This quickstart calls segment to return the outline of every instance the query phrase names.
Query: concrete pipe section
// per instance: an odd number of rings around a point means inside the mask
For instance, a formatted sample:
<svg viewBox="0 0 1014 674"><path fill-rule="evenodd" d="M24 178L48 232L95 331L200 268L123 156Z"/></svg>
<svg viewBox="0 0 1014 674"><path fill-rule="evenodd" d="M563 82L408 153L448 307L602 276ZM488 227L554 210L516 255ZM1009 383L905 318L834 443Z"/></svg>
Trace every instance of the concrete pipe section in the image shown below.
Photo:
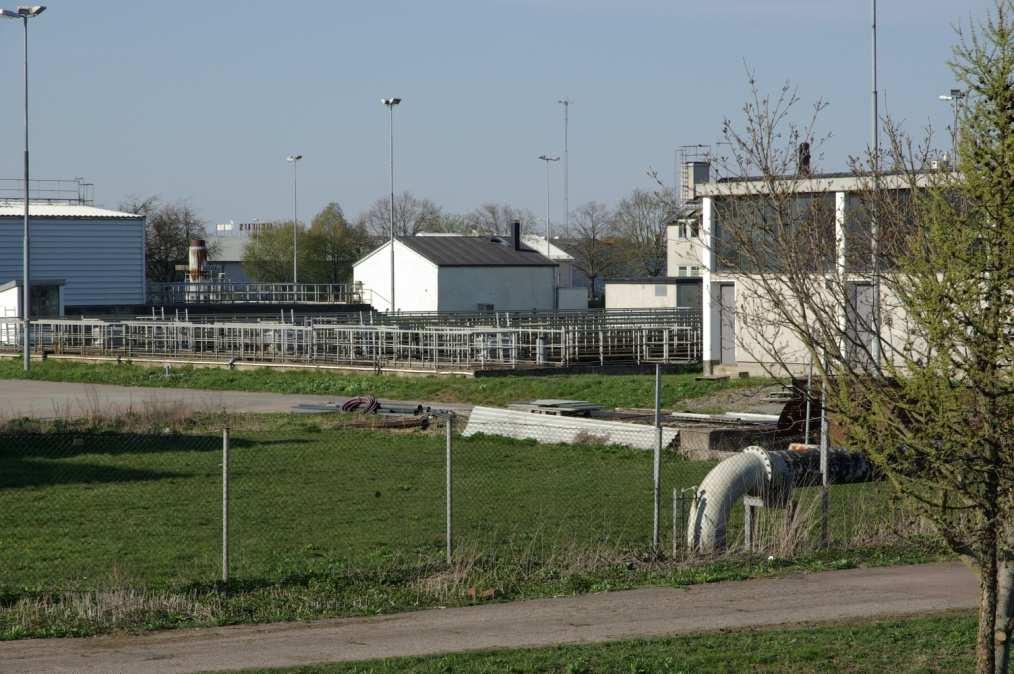
<svg viewBox="0 0 1014 674"><path fill-rule="evenodd" d="M720 552L726 548L727 525L734 506L746 495L761 498L767 507L785 507L790 498L792 487L820 485L821 481L819 448L813 445L794 445L790 450L770 451L758 446L750 446L741 453L724 460L711 470L699 486L690 513L687 531L687 542L690 549L702 553ZM834 484L866 482L879 478L871 465L861 454L834 447L828 454L829 481Z"/></svg>

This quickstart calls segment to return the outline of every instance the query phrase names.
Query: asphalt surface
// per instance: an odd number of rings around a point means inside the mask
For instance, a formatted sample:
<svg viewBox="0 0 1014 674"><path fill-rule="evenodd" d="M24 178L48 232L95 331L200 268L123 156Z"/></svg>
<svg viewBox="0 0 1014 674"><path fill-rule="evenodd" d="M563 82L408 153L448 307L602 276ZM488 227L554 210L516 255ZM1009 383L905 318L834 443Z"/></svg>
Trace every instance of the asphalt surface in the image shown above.
<svg viewBox="0 0 1014 674"><path fill-rule="evenodd" d="M66 418L88 416L96 412L104 414L118 411L141 410L150 405L178 405L193 412L225 410L238 413L297 412L325 411L328 404L342 404L348 397L313 395L291 395L259 392L219 391L178 388L158 388L25 380L0 380L0 418L34 417L39 418ZM449 409L459 412L468 412L472 405L419 401L403 401L381 400L382 405L414 407L420 404L436 409Z"/></svg>
<svg viewBox="0 0 1014 674"><path fill-rule="evenodd" d="M183 672L295 666L328 662L436 654L459 651L594 642L721 630L752 628L848 619L907 615L976 607L976 577L959 562L913 566L850 570L672 588L655 588L459 608L428 610L380 617L168 631L139 636L108 636L78 639L26 640L0 643L0 672Z"/></svg>

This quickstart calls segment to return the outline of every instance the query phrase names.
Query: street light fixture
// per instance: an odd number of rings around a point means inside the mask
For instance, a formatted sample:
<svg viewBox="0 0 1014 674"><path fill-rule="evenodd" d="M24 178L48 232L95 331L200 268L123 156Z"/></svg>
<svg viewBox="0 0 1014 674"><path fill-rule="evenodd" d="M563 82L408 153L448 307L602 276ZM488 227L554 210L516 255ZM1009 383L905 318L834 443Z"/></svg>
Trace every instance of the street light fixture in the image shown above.
<svg viewBox="0 0 1014 674"><path fill-rule="evenodd" d="M551 215L550 180L550 163L559 161L560 157L544 154L539 156L539 159L545 162L546 170L547 212L546 210L546 257L550 259L551 233ZM557 278L558 272L558 267L554 271L554 285L553 300L554 310L558 305L558 293L559 279ZM518 245L519 241L514 244Z"/></svg>
<svg viewBox="0 0 1014 674"><path fill-rule="evenodd" d="M23 297L22 301L23 323L23 371L28 372L30 368L30 280L29 253L30 246L29 231L29 142L28 89L28 19L35 17L45 11L46 7L41 5L20 6L15 10L0 9L0 18L22 19L24 32L24 198L23 235L23 264L22 283Z"/></svg>
<svg viewBox="0 0 1014 674"><path fill-rule="evenodd" d="M389 112L390 187L390 311L395 311L395 206L394 183L394 149L393 116L394 108L401 103L402 99L396 97L382 98L382 103L388 108Z"/></svg>
<svg viewBox="0 0 1014 674"><path fill-rule="evenodd" d="M293 281L294 287L298 282L297 255L298 238L297 233L298 222L297 199L297 163L304 158L302 154L294 154L286 157L286 161L292 164L293 168ZM294 298L297 289L293 288Z"/></svg>
<svg viewBox="0 0 1014 674"><path fill-rule="evenodd" d="M952 141L952 147L953 161L957 161L958 126L959 122L959 113L962 102L967 93L959 89L954 88L947 94L938 96L939 100L944 101L951 102L953 110Z"/></svg>

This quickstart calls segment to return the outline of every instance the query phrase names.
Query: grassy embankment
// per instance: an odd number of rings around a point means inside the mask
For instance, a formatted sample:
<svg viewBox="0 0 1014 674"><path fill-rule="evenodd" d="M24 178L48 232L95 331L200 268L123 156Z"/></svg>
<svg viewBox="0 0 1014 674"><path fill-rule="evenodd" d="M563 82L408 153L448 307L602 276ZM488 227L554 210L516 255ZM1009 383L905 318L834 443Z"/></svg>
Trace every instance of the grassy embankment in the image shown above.
<svg viewBox="0 0 1014 674"><path fill-rule="evenodd" d="M812 547L813 519L796 522L791 533L773 526L769 540L778 559L737 555L715 560L677 560L650 555L651 501L651 453L597 445L542 445L492 436L454 439L455 562L444 562L444 442L440 429L395 432L342 428L342 417L278 415L247 420L233 432L231 455L231 583L220 585L221 441L213 420L205 428L191 420L188 434L139 435L125 429L97 434L76 423L48 421L48 432L0 436L0 638L88 634L115 629L142 629L376 614L413 609L627 588L646 584L675 585L783 573L789 570L843 568L860 565L922 561L939 557L939 548L904 545L885 533L895 523L883 485L843 486L832 489L832 550ZM714 463L667 456L663 466L663 493L698 483ZM663 549L669 550L672 512L666 499ZM774 511L767 523L782 522Z"/></svg>
<svg viewBox="0 0 1014 674"><path fill-rule="evenodd" d="M530 649L503 650L418 658L404 658L270 670L249 670L269 674L444 674L448 673L491 674L518 672L537 674L589 674L624 672L632 674L706 672L763 672L792 674L876 672L913 673L949 673L973 670L976 622L974 615L962 612L923 617L860 621L782 629L744 630L663 638Z"/></svg>
<svg viewBox="0 0 1014 674"><path fill-rule="evenodd" d="M129 364L107 364L49 360L33 364L28 378L41 380L157 387L177 387L217 390L263 391L276 393L351 396L369 393L388 399L470 403L488 405L503 405L512 401L539 398L568 398L589 400L610 407L652 407L654 375L595 375L591 374L465 378L433 375L413 377L361 374L321 370L284 370L269 368L250 370L232 370L217 368L176 367L167 378L161 369ZM699 397L725 389L759 385L767 380L735 379L724 381L696 381L694 372L663 375L663 406L670 407L685 399ZM0 380L24 378L19 359L0 358Z"/></svg>

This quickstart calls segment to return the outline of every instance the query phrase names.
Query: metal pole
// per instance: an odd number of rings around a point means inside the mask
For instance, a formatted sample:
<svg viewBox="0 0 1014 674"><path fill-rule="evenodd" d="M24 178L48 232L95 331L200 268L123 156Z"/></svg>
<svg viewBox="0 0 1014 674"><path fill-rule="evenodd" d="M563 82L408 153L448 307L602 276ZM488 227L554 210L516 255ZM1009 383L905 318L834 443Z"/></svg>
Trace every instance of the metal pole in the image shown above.
<svg viewBox="0 0 1014 674"><path fill-rule="evenodd" d="M820 468L822 484L820 499L820 511L821 542L822 546L827 547L829 541L828 526L829 494L828 453L829 448L827 408L826 396L827 392L827 357L825 357L824 377L821 382L820 421L820 443L819 447L820 457Z"/></svg>
<svg viewBox="0 0 1014 674"><path fill-rule="evenodd" d="M881 362L880 297L879 256L879 228L876 212L876 204L875 199L871 215L871 243L874 299L873 297L873 322L874 342L871 349L875 368L879 371ZM873 155L872 164L875 190L878 186L879 172L879 125L878 102L877 65L877 35L876 28L877 6L876 0L871 0L872 54L871 64L872 86L872 107L871 126L872 148Z"/></svg>
<svg viewBox="0 0 1014 674"><path fill-rule="evenodd" d="M661 495L660 480L662 441L661 410L661 364L656 363L655 372L655 414L654 418L656 437L653 459L653 517L652 540L653 549L658 550L660 543L660 517Z"/></svg>
<svg viewBox="0 0 1014 674"><path fill-rule="evenodd" d="M30 269L29 256L30 252L29 209L29 137L28 86L29 78L28 55L28 15L22 16L24 31L24 178L23 252L23 334L23 371L27 373L30 369Z"/></svg>
<svg viewBox="0 0 1014 674"><path fill-rule="evenodd" d="M298 284L297 255L298 240L297 233L298 219L297 196L297 167L298 161L293 161L293 252L293 282L294 286Z"/></svg>
<svg viewBox="0 0 1014 674"><path fill-rule="evenodd" d="M809 445L810 436L811 414L812 382L813 366L812 357L811 355L809 366L806 388L806 397L804 431L804 443Z"/></svg>
<svg viewBox="0 0 1014 674"><path fill-rule="evenodd" d="M569 105L573 102L569 99L565 98L557 102L563 105L564 109L564 217L565 231L569 230L569 128Z"/></svg>
<svg viewBox="0 0 1014 674"><path fill-rule="evenodd" d="M446 473L446 484L445 488L446 498L446 556L448 565L452 563L452 516L453 512L452 487L452 444L454 413L449 411L446 420L446 455L445 459Z"/></svg>
<svg viewBox="0 0 1014 674"><path fill-rule="evenodd" d="M229 458L230 432L227 426L223 431L222 458L222 583L228 583L229 577Z"/></svg>
<svg viewBox="0 0 1014 674"><path fill-rule="evenodd" d="M393 117L394 105L389 103L389 140L390 160L389 164L390 178L390 211L391 227L390 250L390 310L395 312L395 205L394 182L394 148L393 125Z"/></svg>
<svg viewBox="0 0 1014 674"><path fill-rule="evenodd" d="M547 205L546 230L546 256L549 257L551 251L550 247L551 243L551 202L550 179L550 162L547 158L545 162L546 170L546 183Z"/></svg>

